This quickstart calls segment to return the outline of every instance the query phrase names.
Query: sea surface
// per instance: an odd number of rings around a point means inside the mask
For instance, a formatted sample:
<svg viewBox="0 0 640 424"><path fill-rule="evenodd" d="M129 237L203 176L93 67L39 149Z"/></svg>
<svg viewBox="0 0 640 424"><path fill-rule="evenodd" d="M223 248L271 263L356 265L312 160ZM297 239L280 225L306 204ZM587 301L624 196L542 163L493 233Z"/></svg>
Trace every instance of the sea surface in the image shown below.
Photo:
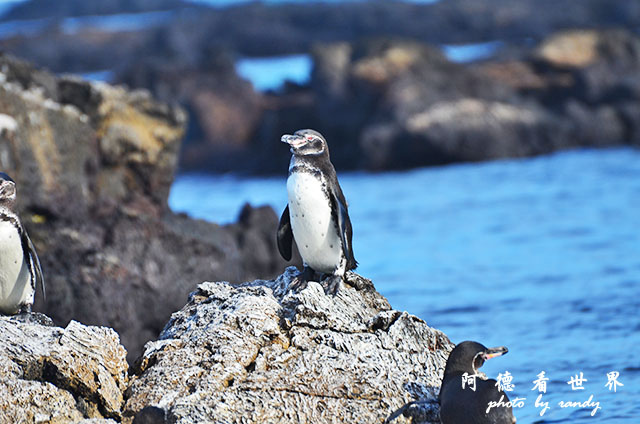
<svg viewBox="0 0 640 424"><path fill-rule="evenodd" d="M523 407L513 410L519 423L640 423L640 150L622 148L606 150L575 150L529 159L507 160L374 174L361 172L339 173L340 183L349 202L354 231L354 251L360 264L357 271L370 279L395 308L413 313L447 334L454 343L474 339L488 346L508 346L508 355L488 361L482 370L493 379L506 372L512 376L510 398L526 398ZM266 178L225 176L179 175L171 191L170 204L173 210L220 223L232 222L244 203L273 205L279 215L286 203L285 169L282 176ZM538 393L533 384L541 370L549 380L543 399L551 407L541 418L534 404ZM600 407L592 417L594 407L560 408L558 401L587 401L591 397ZM606 386L608 372L619 372L615 393ZM569 380L582 372L584 390L572 390Z"/></svg>

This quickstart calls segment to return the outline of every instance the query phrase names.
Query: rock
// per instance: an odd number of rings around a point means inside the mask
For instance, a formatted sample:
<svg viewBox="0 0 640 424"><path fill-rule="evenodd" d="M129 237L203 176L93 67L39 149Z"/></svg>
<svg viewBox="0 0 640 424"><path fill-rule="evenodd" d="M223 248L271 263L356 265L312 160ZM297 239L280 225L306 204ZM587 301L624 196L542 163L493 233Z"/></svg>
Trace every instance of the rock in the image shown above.
<svg viewBox="0 0 640 424"><path fill-rule="evenodd" d="M132 382L127 391L123 422L161 422L184 423L237 421L241 416L243 422L381 422L407 402L419 399L435 399L448 354L453 346L444 334L412 315L393 310L385 299L375 291L371 282L353 273L348 274L349 285L341 287L336 297L326 296L320 284L310 282L306 289L298 293L288 292L288 286L299 272L290 267L276 280L261 280L235 285L224 283L203 283L190 295L188 305L174 314L157 341L148 343L143 356L138 360ZM401 417L398 422L410 422Z"/></svg>
<svg viewBox="0 0 640 424"><path fill-rule="evenodd" d="M154 3L144 0L119 5L115 0L92 6L78 0L66 0L54 11L38 2L18 5L13 16L72 15L158 10L172 10L165 19L129 32L96 28L67 31L54 21L29 35L0 39L0 46L59 72L111 71L116 82L150 90L162 101L180 102L191 116L182 153L182 169L219 172L281 173L286 166L286 150L276 148L280 135L303 127L317 128L330 140L334 164L340 169L391 169L540 154L571 147L638 144L639 120L635 119L638 100L638 38L636 34L640 5L623 0L592 0L586 3L567 0L482 1L454 0L429 4L389 1L330 4L267 5L257 2L226 8L213 8L171 0ZM296 54L311 54L315 60L311 83L302 87L290 84L278 93L258 93L235 73L234 62L239 57ZM493 41L502 46L497 53L482 62L462 65L449 63L435 46ZM440 121L432 133L418 132L410 122L435 112L449 111L460 104L472 111L472 130ZM124 194L119 169L102 176L101 184L116 193ZM46 93L65 90L48 75L38 83ZM516 122L492 111L506 110L526 116ZM105 141L106 159L119 147ZM37 77L33 71L26 72L28 82ZM458 113L449 117L465 120L467 115ZM391 38L384 42L375 39L382 36ZM589 28L568 31L564 28Z"/></svg>
<svg viewBox="0 0 640 424"><path fill-rule="evenodd" d="M553 35L544 41L537 49L537 54L542 60L559 67L584 67L594 62L597 58L597 51L598 35L596 31L577 30Z"/></svg>
<svg viewBox="0 0 640 424"><path fill-rule="evenodd" d="M259 210L260 218L225 227L175 214L168 210L167 199L174 176L180 143L186 123L186 115L181 108L158 102L145 91L131 91L101 83L91 83L70 77L56 77L9 56L1 56L0 64L0 113L4 124L0 134L0 167L17 181L19 211L39 254L48 287L46 302L37 297L35 309L46 312L60 326L76 319L86 324L110 326L119 332L131 361L139 356L145 341L156 338L171 314L182 306L187 293L195 288L194 282L213 278L237 282L276 275L286 264L278 255L274 236L278 218L272 210Z"/></svg>
<svg viewBox="0 0 640 424"><path fill-rule="evenodd" d="M181 158L183 169L228 172L276 173L286 166L286 154L274 147L282 133L305 127L317 128L334 140L334 163L340 168L389 169L545 153L565 147L638 143L635 109L638 69L633 37L640 14L638 3L621 0L592 0L586 3L569 0L478 1L456 0L426 4L392 1L272 5L255 2L228 8L210 8L177 0L120 2L114 0L94 5L78 0L68 0L52 5L42 1L19 4L6 17L79 16L169 9L166 17L130 31L82 27L70 32L57 21L41 22L42 28L26 36L8 36L0 41L0 47L58 72L111 71L116 82L151 90L162 101L180 102L191 116ZM466 99L503 103L529 115L536 114L536 125L506 123L485 114L475 114L471 120L489 122L477 134L446 127L435 136L416 135L406 128L407 114L427 113L436 101L446 108ZM315 61L314 79L308 87L289 86L285 93L258 94L235 73L234 62L238 57L295 54L313 54ZM485 65L454 66L422 44L463 44L491 41L505 44ZM604 140L595 141L587 122L605 117ZM382 36L413 41L414 46L396 41L382 50L370 39ZM119 175L111 173L105 177L108 185ZM551 35L566 28L588 28ZM621 74L621 61L632 65ZM615 27L620 37L602 29ZM576 100L586 104L567 109ZM481 108L491 111L496 104L486 104ZM485 151L482 147L487 139L491 145ZM625 105L615 100L626 96ZM41 86L57 90L43 81ZM602 109L613 106L613 114ZM112 190L123 190L114 182Z"/></svg>
<svg viewBox="0 0 640 424"><path fill-rule="evenodd" d="M234 235L237 243L242 264L242 268L247 269L258 268L265 271L266 275L277 275L282 269L283 261L279 254L273 229L278 228L279 218L270 206L254 207L245 203L239 214L237 222L225 227ZM302 260L296 247L293 251L292 261L296 264L301 264ZM255 274L255 278L260 276Z"/></svg>
<svg viewBox="0 0 640 424"><path fill-rule="evenodd" d="M230 171L242 166L243 162L258 162L246 150L252 140L265 108L263 96L255 91L250 82L242 79L236 74L232 55L223 49L212 49L189 64L161 61L142 57L117 75L118 80L135 87L142 87L158 94L161 100L169 102L180 102L190 113L188 140L182 148L182 160L189 165L189 169L205 169L213 166L223 172ZM170 39L166 43L174 43Z"/></svg>
<svg viewBox="0 0 640 424"><path fill-rule="evenodd" d="M371 281L351 272L335 297L327 296L319 283L310 281L307 288L295 294L288 287L300 272L291 266L275 280L257 280L234 285L224 282L200 284L180 311L174 313L157 341L149 342L130 375L125 351L116 332L109 328L86 326L72 320L65 328L54 327L46 315L36 314L0 318L0 422L33 422L95 424L133 423L138 424L225 422L382 422L386 420L403 423L416 422L430 424L439 422L437 396L447 357L453 346L446 336L415 316L392 309L386 299L377 293Z"/></svg>
<svg viewBox="0 0 640 424"><path fill-rule="evenodd" d="M597 147L639 143L640 126L634 116L640 96L640 37L630 32L615 30L601 31L592 30L561 33L553 36L517 59L496 59L480 63L458 64L449 62L440 51L420 43L396 40L369 40L353 43L340 43L318 46L314 51L314 70L309 88L308 104L296 103L295 93L282 94L281 108L276 108L260 133L273 140L290 128L299 128L312 125L323 133L329 142L334 164L339 168L363 168L380 170L537 155L574 147L591 146ZM270 153L279 164L281 153Z"/></svg>
<svg viewBox="0 0 640 424"><path fill-rule="evenodd" d="M311 107L296 112L284 107L281 113L290 115L287 126L294 120L299 128L313 119L330 144L333 162L340 168L358 167L376 170L401 168L528 155L553 150L545 145L556 143L564 134L561 123L537 105L525 103L513 88L470 67L448 61L440 50L420 43L394 40L370 40L350 45L340 44L318 47L314 52L315 68L312 83L314 103ZM276 130L283 133L286 128L280 127Z"/></svg>
<svg viewBox="0 0 640 424"><path fill-rule="evenodd" d="M75 422L87 424L110 423L120 421L123 402L123 393L128 383L128 367L125 350L120 344L118 336L112 329L100 327L87 327L73 320L64 328L19 322L16 318L0 317L0 410L0 422L33 422L66 423Z"/></svg>

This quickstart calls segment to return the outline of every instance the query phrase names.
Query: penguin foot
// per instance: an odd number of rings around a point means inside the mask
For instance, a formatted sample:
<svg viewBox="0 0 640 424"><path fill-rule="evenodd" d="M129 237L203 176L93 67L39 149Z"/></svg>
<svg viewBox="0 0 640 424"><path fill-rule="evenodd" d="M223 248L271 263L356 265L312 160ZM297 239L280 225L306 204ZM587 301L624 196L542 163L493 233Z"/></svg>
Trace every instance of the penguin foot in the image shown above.
<svg viewBox="0 0 640 424"><path fill-rule="evenodd" d="M298 292L303 290L307 287L308 283L308 280L302 277L304 276L300 275L293 279L289 285L289 290L291 291Z"/></svg>
<svg viewBox="0 0 640 424"><path fill-rule="evenodd" d="M316 273L313 269L305 265L302 273L293 279L289 286L290 290L298 292L304 290L307 286L309 281L313 281Z"/></svg>
<svg viewBox="0 0 640 424"><path fill-rule="evenodd" d="M339 275L330 275L322 281L322 285L324 289L326 295L336 296L338 292L341 283L343 279L343 277Z"/></svg>
<svg viewBox="0 0 640 424"><path fill-rule="evenodd" d="M19 312L18 312L20 315L25 314L31 314L32 309L32 305L30 304L26 304L26 303L20 305Z"/></svg>
<svg viewBox="0 0 640 424"><path fill-rule="evenodd" d="M316 272L310 267L305 265L300 277L304 279L306 281L313 281L316 275Z"/></svg>

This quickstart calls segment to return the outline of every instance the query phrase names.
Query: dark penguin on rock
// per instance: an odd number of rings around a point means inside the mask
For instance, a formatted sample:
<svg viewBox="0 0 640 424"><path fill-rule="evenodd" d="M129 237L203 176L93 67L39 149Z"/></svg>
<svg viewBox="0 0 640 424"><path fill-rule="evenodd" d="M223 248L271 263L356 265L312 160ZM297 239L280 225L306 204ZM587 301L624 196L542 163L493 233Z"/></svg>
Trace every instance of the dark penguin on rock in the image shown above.
<svg viewBox="0 0 640 424"><path fill-rule="evenodd" d="M44 295L45 286L40 263L34 247L28 235L19 218L13 209L16 197L16 184L6 173L0 172L0 313L11 315L19 313L30 313L34 300L36 285L40 283Z"/></svg>
<svg viewBox="0 0 640 424"><path fill-rule="evenodd" d="M303 289L308 282L316 278L324 279L322 283L326 293L335 294L344 278L346 271L355 269L357 265L352 248L352 229L346 200L337 179L336 172L330 160L327 142L321 134L313 130L305 129L297 131L292 135L283 135L280 141L289 144L292 155L287 182L288 204L281 217L277 233L277 242L279 250L285 260L290 260L292 255L292 241L295 240L304 263L304 271L292 285L292 290Z"/></svg>
<svg viewBox="0 0 640 424"><path fill-rule="evenodd" d="M505 347L487 348L478 342L466 341L457 345L452 351L447 361L439 396L440 408L440 415L442 424L511 424L517 422L510 407L495 407L486 412L490 401L498 402L502 396L502 401L506 404L509 400L506 394L498 390L495 379L486 379L485 375L477 370L489 359L506 354L509 350ZM463 373L470 375L478 375L475 382L476 390L472 390L469 384L462 388Z"/></svg>

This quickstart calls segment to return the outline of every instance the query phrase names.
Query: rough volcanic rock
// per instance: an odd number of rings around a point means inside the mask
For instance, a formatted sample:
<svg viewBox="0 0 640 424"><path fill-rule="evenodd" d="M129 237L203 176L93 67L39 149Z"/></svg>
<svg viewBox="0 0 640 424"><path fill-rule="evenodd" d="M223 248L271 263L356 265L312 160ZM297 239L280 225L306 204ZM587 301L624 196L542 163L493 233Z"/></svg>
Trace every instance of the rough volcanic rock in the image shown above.
<svg viewBox="0 0 640 424"><path fill-rule="evenodd" d="M277 217L271 209L255 210L261 219L251 219L254 209L246 208L243 222L226 227L174 214L168 210L167 199L173 178L186 116L182 109L157 102L145 91L127 91L122 88L66 77L58 78L8 56L0 58L0 113L2 125L0 132L0 167L17 181L19 211L40 256L48 286L46 303L37 299L36 309L45 312L63 326L72 319L88 324L111 326L119 332L131 360L138 356L145 342L156 337L171 314L182 306L187 293L194 289L194 282L212 279L239 281L274 275L286 265L278 256L274 238Z"/></svg>
<svg viewBox="0 0 640 424"><path fill-rule="evenodd" d="M348 274L349 285L342 286L336 297L326 295L319 284L312 282L299 293L291 293L287 287L299 272L292 267L274 281L259 280L234 286L227 283L203 283L190 295L189 302L182 310L174 314L157 341L148 343L126 395L125 422L156 418L158 422L187 423L210 422L357 422L380 423L408 401L435 398L448 354L453 346L445 335L414 316L392 309L385 298L376 292L371 282L353 273ZM435 414L430 422L439 420Z"/></svg>
<svg viewBox="0 0 640 424"><path fill-rule="evenodd" d="M95 423L116 423L111 418L120 421L123 402L123 393L128 383L128 367L125 349L120 344L118 336L112 329L100 327L88 327L71 320L65 329L33 323L19 322L16 318L0 317L0 422Z"/></svg>

